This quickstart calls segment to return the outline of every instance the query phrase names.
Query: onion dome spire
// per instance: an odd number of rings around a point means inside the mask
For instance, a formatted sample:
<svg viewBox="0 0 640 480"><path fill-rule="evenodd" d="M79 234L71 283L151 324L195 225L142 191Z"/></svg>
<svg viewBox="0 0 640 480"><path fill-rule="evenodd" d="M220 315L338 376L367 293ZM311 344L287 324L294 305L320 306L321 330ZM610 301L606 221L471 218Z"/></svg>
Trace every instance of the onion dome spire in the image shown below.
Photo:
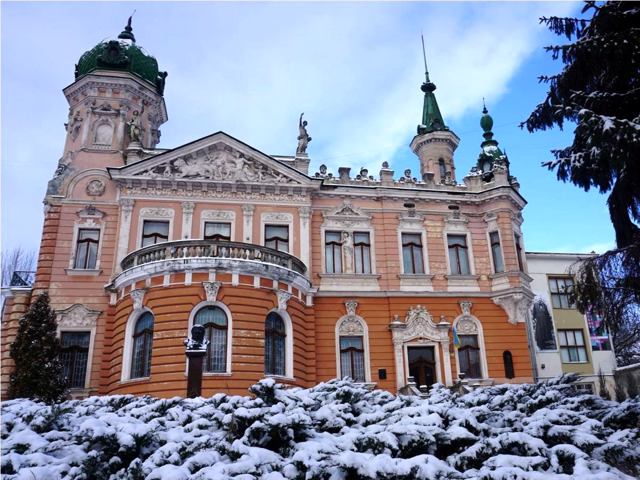
<svg viewBox="0 0 640 480"><path fill-rule="evenodd" d="M422 36L423 57L425 68L425 81L421 86L421 91L425 94L424 98L422 118L422 123L417 128L417 132L419 135L436 131L449 130L445 125L444 120L439 109L437 101L434 92L436 89L436 85L430 81L426 58L426 53L424 43L424 37Z"/></svg>
<svg viewBox="0 0 640 480"><path fill-rule="evenodd" d="M483 136L484 140L481 144L481 151L479 156L477 165L478 169L487 174L492 171L496 164L504 165L508 169L509 162L507 157L498 146L498 141L493 138L494 136L492 129L494 123L493 119L489 114L483 97L483 114L480 120L480 125L483 130Z"/></svg>
<svg viewBox="0 0 640 480"><path fill-rule="evenodd" d="M132 17L131 15L128 19L127 25L125 26L123 31L118 35L118 39L129 40L130 40L135 43L135 37L132 31L132 27L131 25L132 21Z"/></svg>

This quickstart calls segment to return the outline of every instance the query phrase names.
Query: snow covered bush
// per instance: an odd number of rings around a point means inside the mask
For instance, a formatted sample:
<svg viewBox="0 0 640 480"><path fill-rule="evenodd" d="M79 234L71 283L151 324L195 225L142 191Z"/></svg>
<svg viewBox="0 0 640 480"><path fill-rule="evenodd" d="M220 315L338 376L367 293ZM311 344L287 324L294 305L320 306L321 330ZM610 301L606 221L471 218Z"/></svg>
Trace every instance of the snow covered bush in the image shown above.
<svg viewBox="0 0 640 480"><path fill-rule="evenodd" d="M29 400L13 400L2 404L2 474L4 479L149 480L214 479L319 480L394 479L544 479L548 478L617 479L640 476L640 398L617 403L591 395L577 394L571 386L571 376L545 384L529 385L503 385L481 389L461 397L441 386L435 386L427 399L397 396L378 390L370 391L346 381L330 381L309 389L285 389L268 378L251 387L252 398L219 394L207 399L160 399L117 395L77 400L50 405Z"/></svg>

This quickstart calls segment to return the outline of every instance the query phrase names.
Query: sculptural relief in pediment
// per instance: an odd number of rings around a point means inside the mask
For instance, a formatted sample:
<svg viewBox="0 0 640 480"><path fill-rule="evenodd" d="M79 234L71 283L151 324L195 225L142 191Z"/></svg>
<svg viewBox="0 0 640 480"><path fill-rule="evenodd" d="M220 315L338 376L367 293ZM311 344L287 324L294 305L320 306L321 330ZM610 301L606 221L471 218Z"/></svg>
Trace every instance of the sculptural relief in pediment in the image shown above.
<svg viewBox="0 0 640 480"><path fill-rule="evenodd" d="M235 182L239 181L255 183L277 183L282 184L295 182L294 180L266 164L235 150L215 148L211 148L184 155L150 167L135 174L137 176L145 176L153 178L188 179L202 179Z"/></svg>

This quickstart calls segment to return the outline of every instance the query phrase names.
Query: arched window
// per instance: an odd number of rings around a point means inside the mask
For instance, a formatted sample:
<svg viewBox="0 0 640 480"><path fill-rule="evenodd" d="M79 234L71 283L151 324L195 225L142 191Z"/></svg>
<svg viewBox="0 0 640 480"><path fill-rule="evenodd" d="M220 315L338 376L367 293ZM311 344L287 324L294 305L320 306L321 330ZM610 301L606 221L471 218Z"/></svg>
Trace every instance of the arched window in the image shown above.
<svg viewBox="0 0 640 480"><path fill-rule="evenodd" d="M131 370L130 378L150 377L150 373L153 339L154 317L150 312L145 312L140 316L136 322L133 334L133 346Z"/></svg>
<svg viewBox="0 0 640 480"><path fill-rule="evenodd" d="M441 181L443 181L445 179L446 175L446 169L445 162L443 158L441 158L438 160L439 172Z"/></svg>
<svg viewBox="0 0 640 480"><path fill-rule="evenodd" d="M194 324L204 325L205 329L205 337L209 342L203 366L203 371L207 373L223 373L227 371L227 348L228 326L227 316L221 308L214 306L206 306L198 311L194 319Z"/></svg>
<svg viewBox="0 0 640 480"><path fill-rule="evenodd" d="M275 312L272 312L267 315L265 327L265 374L270 375L279 375L284 376L286 372L285 366L286 364L286 332L285 323L281 316Z"/></svg>
<svg viewBox="0 0 640 480"><path fill-rule="evenodd" d="M365 382L365 355L363 343L363 336L339 336L340 350L340 358L341 378L349 377L358 382Z"/></svg>
<svg viewBox="0 0 640 480"><path fill-rule="evenodd" d="M510 351L504 351L503 354L503 361L504 365L505 375L506 378L511 379L515 377L514 367L513 363L513 359L512 355Z"/></svg>
<svg viewBox="0 0 640 480"><path fill-rule="evenodd" d="M454 321L454 327L458 338L456 339L458 372L464 374L466 378L475 378L473 379L485 378L488 376L482 326L478 319L467 311ZM464 304L467 302L460 302Z"/></svg>

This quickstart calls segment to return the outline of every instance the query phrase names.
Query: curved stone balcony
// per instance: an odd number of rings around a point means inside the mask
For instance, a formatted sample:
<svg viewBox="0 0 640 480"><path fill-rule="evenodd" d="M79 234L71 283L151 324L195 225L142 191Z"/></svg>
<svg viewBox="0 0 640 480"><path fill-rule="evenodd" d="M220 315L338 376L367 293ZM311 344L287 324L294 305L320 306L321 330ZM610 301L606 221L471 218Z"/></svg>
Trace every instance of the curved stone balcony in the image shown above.
<svg viewBox="0 0 640 480"><path fill-rule="evenodd" d="M308 291L310 283L305 276L307 268L301 260L290 254L259 245L237 242L210 240L181 240L160 243L141 248L128 254L121 262L122 272L113 279L113 287L118 288L144 277L175 272L216 270L251 275L257 275L295 285L303 291Z"/></svg>

